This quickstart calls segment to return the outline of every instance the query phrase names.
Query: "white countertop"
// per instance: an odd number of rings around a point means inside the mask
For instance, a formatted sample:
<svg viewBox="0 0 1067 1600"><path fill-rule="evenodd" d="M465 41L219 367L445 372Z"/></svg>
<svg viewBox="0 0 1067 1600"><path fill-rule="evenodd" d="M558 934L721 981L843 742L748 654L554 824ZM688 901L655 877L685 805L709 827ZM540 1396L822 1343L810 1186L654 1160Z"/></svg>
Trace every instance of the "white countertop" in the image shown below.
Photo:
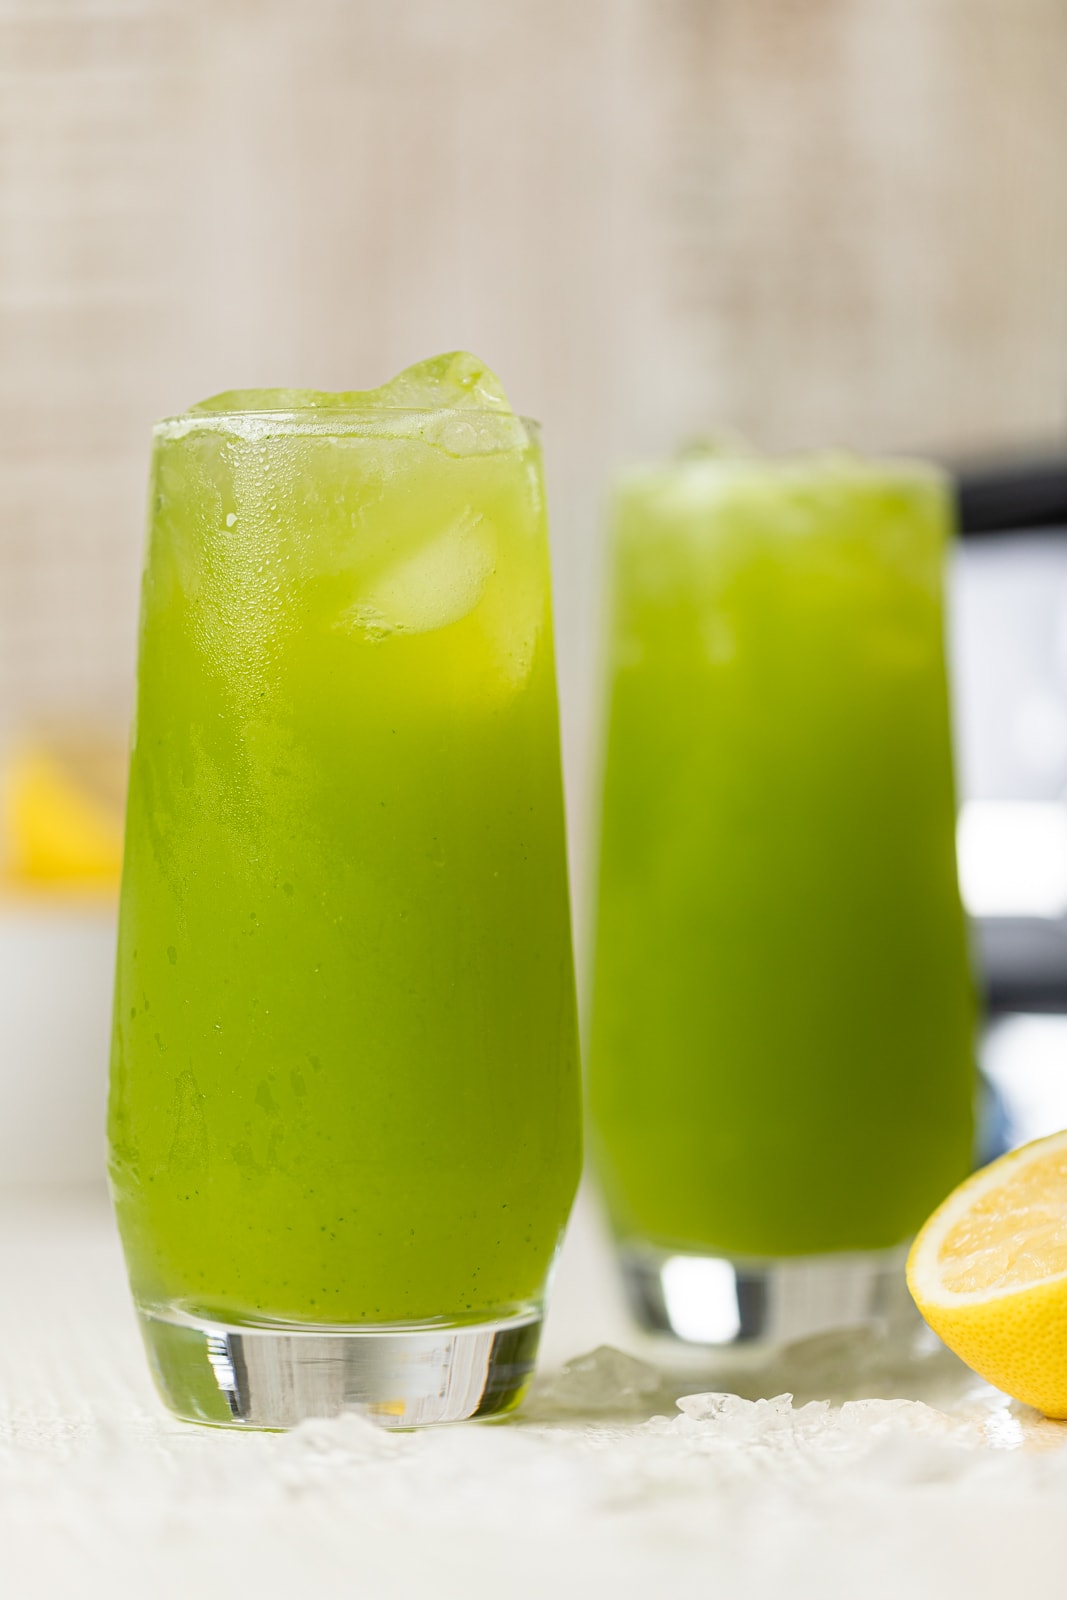
<svg viewBox="0 0 1067 1600"><path fill-rule="evenodd" d="M351 1416L275 1436L200 1429L169 1419L151 1389L105 1199L99 1189L0 1190L0 1588L9 1600L149 1594L156 1597L454 1597L600 1596L845 1597L855 1600L1065 1596L1062 1531L1067 1505L1067 1430L995 1395L947 1358L932 1356L905 1398L809 1403L675 1398L709 1385L670 1377L630 1355L603 1355L559 1377L560 1364L603 1343L636 1349L623 1318L593 1209L583 1201L565 1251L545 1339L543 1374L522 1413L508 1422L396 1435Z"/></svg>

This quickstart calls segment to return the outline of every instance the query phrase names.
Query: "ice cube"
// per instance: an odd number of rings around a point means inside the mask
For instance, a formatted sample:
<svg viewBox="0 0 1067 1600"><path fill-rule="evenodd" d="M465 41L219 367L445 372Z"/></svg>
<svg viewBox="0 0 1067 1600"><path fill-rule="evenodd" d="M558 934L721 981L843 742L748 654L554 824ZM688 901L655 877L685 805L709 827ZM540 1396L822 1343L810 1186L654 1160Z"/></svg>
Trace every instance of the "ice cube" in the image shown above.
<svg viewBox="0 0 1067 1600"><path fill-rule="evenodd" d="M395 632L422 633L440 629L460 620L479 603L495 563L495 534L480 513L468 507L458 520L417 549L376 574L347 615L348 621L368 638L377 641Z"/></svg>
<svg viewBox="0 0 1067 1600"><path fill-rule="evenodd" d="M525 449L529 443L528 427L513 413L498 378L476 357L465 352L452 352L411 366L375 390L330 392L290 388L231 390L195 404L187 415L158 425L169 436L178 437L191 428L213 425L196 419L224 418L218 425L254 438L290 429L285 413L322 413L321 431L330 431L329 418L358 412L358 424L353 431L338 421L337 431L371 432L376 437L416 439L456 458ZM300 432L307 425L301 417Z"/></svg>
<svg viewBox="0 0 1067 1600"><path fill-rule="evenodd" d="M327 411L358 411L404 409L431 411L453 409L497 412L510 415L512 411L502 386L490 369L476 357L466 352L452 352L420 362L406 369L381 387L372 390L331 392L291 388L231 390L206 399L190 408L195 414L243 411L287 411L313 409Z"/></svg>
<svg viewBox="0 0 1067 1600"><path fill-rule="evenodd" d="M511 413L511 407L500 381L490 369L476 357L466 352L451 352L410 366L379 389L363 394L343 397L350 404L435 410L441 408L485 410Z"/></svg>

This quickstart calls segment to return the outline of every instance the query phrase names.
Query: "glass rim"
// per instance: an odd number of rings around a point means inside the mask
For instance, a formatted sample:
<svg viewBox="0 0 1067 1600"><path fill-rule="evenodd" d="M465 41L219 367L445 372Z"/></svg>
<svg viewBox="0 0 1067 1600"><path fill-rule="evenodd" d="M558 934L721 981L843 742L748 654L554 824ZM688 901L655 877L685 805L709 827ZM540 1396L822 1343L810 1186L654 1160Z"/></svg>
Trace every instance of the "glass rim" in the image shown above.
<svg viewBox="0 0 1067 1600"><path fill-rule="evenodd" d="M616 480L703 471L740 476L746 473L781 476L796 475L815 470L834 470L855 476L920 477L949 480L953 471L943 460L917 452L901 451L867 451L845 447L816 446L777 451L753 450L722 452L683 448L675 453L629 461L616 475Z"/></svg>
<svg viewBox="0 0 1067 1600"><path fill-rule="evenodd" d="M348 407L342 408L306 406L274 409L254 409L238 408L215 411L190 410L160 417L151 424L153 434L180 428L210 427L231 421L253 426L258 423L286 424L293 428L315 424L315 431L330 431L333 424L360 423L403 419L489 419L506 422L517 422L536 435L541 435L542 426L539 420L524 414L487 407L408 407L402 406Z"/></svg>

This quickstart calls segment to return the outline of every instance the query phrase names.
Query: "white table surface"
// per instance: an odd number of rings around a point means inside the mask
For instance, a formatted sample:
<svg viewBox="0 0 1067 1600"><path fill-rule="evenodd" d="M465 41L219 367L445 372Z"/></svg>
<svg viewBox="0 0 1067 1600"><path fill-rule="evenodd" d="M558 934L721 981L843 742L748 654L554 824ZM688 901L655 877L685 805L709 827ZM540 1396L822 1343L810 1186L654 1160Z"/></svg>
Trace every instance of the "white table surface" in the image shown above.
<svg viewBox="0 0 1067 1600"><path fill-rule="evenodd" d="M1008 1402L939 1356L910 1385L915 1398L805 1407L703 1400L676 1407L675 1397L709 1384L670 1378L625 1356L601 1358L592 1379L553 1377L562 1363L599 1344L632 1345L592 1207L583 1200L561 1262L538 1387L517 1419L410 1434L387 1434L356 1416L308 1424L288 1435L242 1434L182 1425L163 1412L149 1383L106 1201L100 1189L0 1190L0 1591L7 1600L106 1596L392 1597L571 1596L847 1597L857 1600L1067 1596L1067 1429Z"/></svg>

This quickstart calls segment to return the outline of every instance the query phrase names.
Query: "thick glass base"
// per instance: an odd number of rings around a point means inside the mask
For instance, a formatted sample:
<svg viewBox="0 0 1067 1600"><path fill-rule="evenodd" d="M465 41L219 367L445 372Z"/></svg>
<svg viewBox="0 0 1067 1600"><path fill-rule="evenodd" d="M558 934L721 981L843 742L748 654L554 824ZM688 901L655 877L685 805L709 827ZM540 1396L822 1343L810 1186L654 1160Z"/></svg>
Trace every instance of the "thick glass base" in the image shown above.
<svg viewBox="0 0 1067 1600"><path fill-rule="evenodd" d="M820 1335L863 1329L890 1335L908 1301L904 1277L907 1246L884 1251L756 1260L675 1252L630 1242L618 1247L624 1285L631 1312L643 1330L694 1346L758 1358Z"/></svg>
<svg viewBox="0 0 1067 1600"><path fill-rule="evenodd" d="M389 1428L409 1428L503 1415L520 1403L533 1372L542 1321L540 1311L497 1322L455 1326L397 1325L386 1327L231 1325L167 1310L139 1308L140 1323L155 1381L166 1404L182 1419L216 1425L264 1429L288 1429L305 1419L328 1417L356 1409Z"/></svg>

